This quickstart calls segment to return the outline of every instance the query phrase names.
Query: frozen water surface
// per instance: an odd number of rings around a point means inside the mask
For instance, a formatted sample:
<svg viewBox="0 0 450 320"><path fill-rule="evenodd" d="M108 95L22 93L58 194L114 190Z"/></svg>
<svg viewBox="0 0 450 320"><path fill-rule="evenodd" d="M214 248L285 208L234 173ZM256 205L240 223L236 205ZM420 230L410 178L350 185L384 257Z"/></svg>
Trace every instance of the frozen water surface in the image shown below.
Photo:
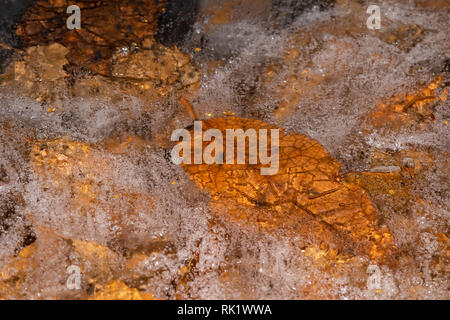
<svg viewBox="0 0 450 320"><path fill-rule="evenodd" d="M433 109L434 120L423 129L411 127L385 131L368 126L366 118L381 102L400 93L412 92L430 82L436 75L443 75L440 93L449 84L449 8L424 7L413 1L386 1L381 5L382 27L379 31L368 30L365 24L367 1L336 1L334 6L313 7L290 16L289 6L283 7L275 17L257 6L252 10L231 0L222 22L217 16L217 1L202 1L199 18L182 46L203 72L199 94L191 103L201 118L220 116L229 110L238 116L260 119L309 136L319 141L342 165L341 172L373 172L380 168L401 168L403 159L412 157L418 174L400 187L408 196L402 203L392 192L373 191L368 181L369 192L398 249L396 263L373 265L365 256L358 256L349 264L312 258L307 249L297 247L293 238L243 229L237 224L231 224L210 212L210 196L196 188L182 168L171 163L165 146L147 142L170 126L182 128L193 122L172 96L152 103L127 94L119 101L91 97L63 99L61 111L48 113L48 106L5 90L0 91L0 122L7 124L0 132L0 269L23 248L34 242L42 247L48 230L63 238L93 241L112 250L118 257L105 274L106 281L119 277L130 285L160 298L229 299L296 299L307 298L364 299L449 298L449 217L448 101L442 101ZM79 297L79 293L69 290L65 285L67 267L82 260L69 243L59 240L37 252L42 261L37 269L24 277L25 298ZM86 165L73 174L90 187L91 199L77 200L77 186L69 175L54 173L59 181L74 188L59 188L52 177L41 173L35 166L52 164L36 164L29 140L51 141L62 137L62 141L76 141L92 147ZM112 152L104 142L110 137L139 136L145 142L120 152ZM145 256L132 275L125 266L131 254L140 252ZM389 40L389 35L406 26L413 26L413 34ZM194 263L195 271L180 280L180 270ZM82 285L85 291L88 285L84 279Z"/></svg>

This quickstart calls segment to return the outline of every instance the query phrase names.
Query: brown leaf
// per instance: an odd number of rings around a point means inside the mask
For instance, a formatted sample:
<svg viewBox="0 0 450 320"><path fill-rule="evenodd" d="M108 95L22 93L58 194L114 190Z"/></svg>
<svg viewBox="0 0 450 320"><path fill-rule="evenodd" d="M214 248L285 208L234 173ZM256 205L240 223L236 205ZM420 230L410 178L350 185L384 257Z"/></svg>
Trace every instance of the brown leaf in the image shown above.
<svg viewBox="0 0 450 320"><path fill-rule="evenodd" d="M23 59L20 61L15 61L12 65L13 73L13 77L5 78L0 85L16 89L20 92L38 101L42 101L50 103L56 103L64 93L66 86L66 78L68 75L62 67L69 62L65 58L68 51L65 47L56 43L46 46L39 46L29 47L23 54Z"/></svg>
<svg viewBox="0 0 450 320"><path fill-rule="evenodd" d="M219 214L225 213L228 217L247 225L257 226L269 232L276 231L289 236L302 235L307 239L302 245L322 243L353 254L364 253L375 259L382 259L391 245L389 230L379 227L379 217L372 203L361 187L339 181L338 173L340 164L328 154L324 148L317 141L297 133L288 134L280 128L279 172L273 175L260 175L260 168L266 166L259 163L254 165L240 164L183 164L183 168L198 187L207 190L215 200L211 207ZM231 118L218 118L204 121L203 127L219 129L224 135L226 129L276 129L277 127L258 120Z"/></svg>
<svg viewBox="0 0 450 320"><path fill-rule="evenodd" d="M108 97L123 96L123 91L135 95L144 94L152 99L180 90L187 96L194 95L199 87L200 74L188 55L175 48L168 48L156 42L152 36L156 30L158 16L165 1L146 0L142 1L133 0L121 1L80 1L76 3L62 0L46 3L39 1L25 13L16 33L21 37L26 47L56 42L66 47L67 69L73 77L72 95L99 95ZM66 26L66 7L77 3L81 9L81 29L69 30Z"/></svg>
<svg viewBox="0 0 450 320"><path fill-rule="evenodd" d="M405 94L401 93L392 98L382 103L368 114L366 124L377 129L382 129L397 130L404 127L412 126L416 126L420 129L426 128L427 124L434 121L433 108L441 101L445 101L447 96L448 92L444 91L441 95L438 95L438 88L443 79L443 75L436 77L427 85L410 94Z"/></svg>
<svg viewBox="0 0 450 320"><path fill-rule="evenodd" d="M89 1L85 0L77 1L60 0L56 1L38 1L23 15L22 20L18 27L17 32L26 46L32 46L45 44L58 41L70 50L68 57L69 61L73 64L84 67L101 74L110 74L111 68L111 57L116 50L122 46L141 43L147 37L152 37L156 29L158 16L164 3L159 1L149 0L129 0L123 1L111 0ZM65 10L71 5L78 5L81 10L81 29L69 30L66 25L66 20L69 16Z"/></svg>

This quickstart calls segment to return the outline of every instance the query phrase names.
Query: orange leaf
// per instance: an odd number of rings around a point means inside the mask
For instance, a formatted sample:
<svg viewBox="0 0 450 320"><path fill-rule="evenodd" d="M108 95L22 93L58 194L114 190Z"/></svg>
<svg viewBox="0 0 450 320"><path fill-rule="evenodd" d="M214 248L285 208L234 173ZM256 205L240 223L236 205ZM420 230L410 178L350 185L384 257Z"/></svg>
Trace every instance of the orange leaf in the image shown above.
<svg viewBox="0 0 450 320"><path fill-rule="evenodd" d="M291 236L304 235L305 241L301 246L316 243L323 243L352 254L362 253L369 254L372 259L382 259L391 244L391 238L387 229L379 227L379 217L371 201L361 187L341 182L338 177L340 164L328 154L318 142L304 135L296 133L288 134L280 128L279 155L279 172L273 175L262 175L259 169L265 165L258 163L253 165L243 164L183 164L183 168L198 187L208 191L215 201L212 206L217 212L243 224L257 226L265 230ZM213 119L204 121L203 127L219 129L224 134L226 129L277 129L273 125L257 120L230 117Z"/></svg>

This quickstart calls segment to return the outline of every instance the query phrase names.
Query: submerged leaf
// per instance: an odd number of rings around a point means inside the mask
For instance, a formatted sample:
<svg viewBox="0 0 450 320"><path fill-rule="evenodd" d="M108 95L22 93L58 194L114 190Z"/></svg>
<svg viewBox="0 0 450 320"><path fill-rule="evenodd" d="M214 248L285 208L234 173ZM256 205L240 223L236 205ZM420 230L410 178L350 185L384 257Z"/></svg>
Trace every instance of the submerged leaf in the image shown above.
<svg viewBox="0 0 450 320"><path fill-rule="evenodd" d="M56 43L46 46L39 46L29 47L23 54L23 59L20 61L15 61L11 66L13 77L5 78L1 82L1 86L11 87L19 90L19 92L37 100L50 103L55 103L59 101L66 88L66 79L68 75L62 67L69 62L65 58L68 51L65 47Z"/></svg>
<svg viewBox="0 0 450 320"><path fill-rule="evenodd" d="M382 259L391 245L391 239L388 230L379 226L379 217L372 203L361 187L339 181L338 173L340 164L328 154L324 148L317 141L297 133L288 134L280 128L279 153L279 171L273 175L261 175L260 168L266 166L258 162L254 165L244 164L183 164L184 169L199 188L207 190L215 201L212 207L227 214L235 220L248 224L259 226L268 231L275 231L292 236L299 235L307 239L302 245L320 242L353 254L364 253L375 259ZM258 120L244 119L232 117L212 119L205 121L203 127L219 129L225 137L225 129L277 129L277 127ZM248 159L248 147L246 151Z"/></svg>
<svg viewBox="0 0 450 320"><path fill-rule="evenodd" d="M437 90L443 79L443 76L437 76L427 85L410 94L405 94L401 93L392 98L387 101L382 103L368 114L366 124L377 129L397 130L406 127L416 126L420 129L424 129L427 125L434 120L433 110L440 101L445 101L448 93L446 90L439 95Z"/></svg>
<svg viewBox="0 0 450 320"><path fill-rule="evenodd" d="M60 0L58 1L38 1L25 13L19 26L17 32L26 46L40 45L55 42L61 43L70 50L68 58L71 63L81 66L102 74L109 74L111 65L110 59L115 51L122 46L141 42L147 37L152 37L156 29L158 15L162 8L162 3L153 0L101 1L74 1ZM66 19L70 16L65 12L70 5L78 5L81 10L81 29L69 30L66 25Z"/></svg>
<svg viewBox="0 0 450 320"><path fill-rule="evenodd" d="M154 39L158 18L164 2L151 0L103 1L79 1L75 3L62 0L49 2L39 1L25 13L19 26L17 32L26 47L55 43L62 44L67 50L68 69L77 77L82 75L82 85L75 82L73 93L82 95L87 92L98 91L104 93L118 89L107 80L120 80L124 89L133 94L147 92L155 96L163 96L176 90L184 90L187 96L191 90L196 91L199 85L199 73L188 55L175 48L169 48L157 43ZM81 28L69 30L66 25L66 8L74 3L81 8ZM90 71L88 75L79 71Z"/></svg>

